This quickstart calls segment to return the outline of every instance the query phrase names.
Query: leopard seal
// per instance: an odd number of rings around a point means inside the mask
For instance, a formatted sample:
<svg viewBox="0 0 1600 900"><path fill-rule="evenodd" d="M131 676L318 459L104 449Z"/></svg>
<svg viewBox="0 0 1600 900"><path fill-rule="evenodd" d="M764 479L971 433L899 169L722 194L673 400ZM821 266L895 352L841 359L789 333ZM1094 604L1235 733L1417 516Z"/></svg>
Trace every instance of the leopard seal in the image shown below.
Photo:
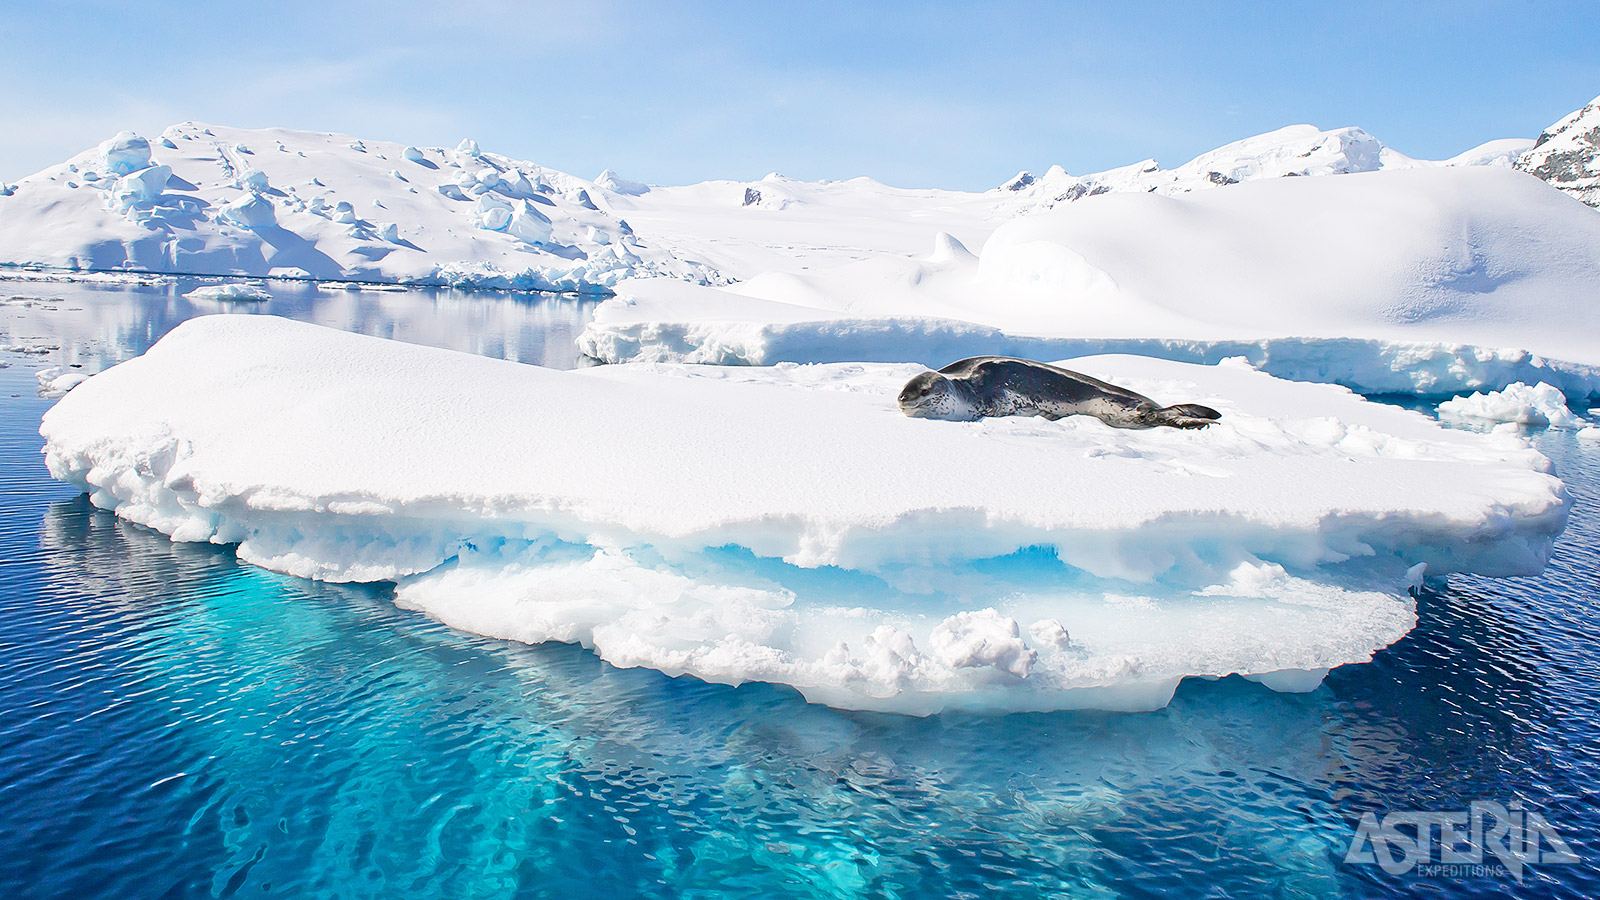
<svg viewBox="0 0 1600 900"><path fill-rule="evenodd" d="M1084 374L1035 361L997 356L979 356L961 360L937 370L920 373L908 382L897 397L900 408L907 416L960 421L1006 416L1040 416L1053 420L1072 415L1089 415L1117 428L1146 428L1160 426L1191 429L1205 427L1222 417L1216 410L1197 404L1181 404L1163 407L1143 395Z"/></svg>

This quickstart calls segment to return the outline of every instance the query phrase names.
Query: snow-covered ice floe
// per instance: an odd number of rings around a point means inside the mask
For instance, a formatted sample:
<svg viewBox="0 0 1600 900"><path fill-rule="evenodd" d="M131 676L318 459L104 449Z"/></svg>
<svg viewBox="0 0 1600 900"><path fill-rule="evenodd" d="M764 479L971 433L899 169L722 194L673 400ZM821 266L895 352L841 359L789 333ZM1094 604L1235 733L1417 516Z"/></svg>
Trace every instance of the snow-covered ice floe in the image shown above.
<svg viewBox="0 0 1600 900"><path fill-rule="evenodd" d="M917 365L864 364L758 367L635 365L562 372L355 335L266 316L212 316L181 324L149 351L80 384L43 418L49 470L118 515L185 541L236 542L239 558L281 572L332 580L396 580L398 600L468 631L524 641L578 641L611 662L732 684L753 680L791 684L812 702L923 715L945 709L1160 708L1184 676L1246 675L1281 690L1312 690L1330 667L1367 660L1415 624L1408 588L1422 572L1538 573L1570 505L1547 461L1516 435L1448 430L1421 414L1367 401L1338 386L1284 382L1233 360L1208 367L1127 356L1084 357L1067 364L1167 402L1200 402L1222 411L1221 422L1201 431L1113 429L1090 417L939 422L904 417L894 399Z"/></svg>
<svg viewBox="0 0 1600 900"><path fill-rule="evenodd" d="M1543 380L1578 398L1600 394L1600 268L1600 216L1535 178L1503 167L1418 169L1259 181L1174 197L1119 192L1095 196L1001 224L975 254L949 235L939 235L925 257L869 260L810 273L766 273L724 289L648 280L621 282L579 340L585 352L600 359L762 364L859 360L942 362L982 352L1040 357L1131 351L1203 363L1238 354L1281 377L1339 383L1367 393L1444 394Z"/></svg>
<svg viewBox="0 0 1600 900"><path fill-rule="evenodd" d="M260 286L239 282L231 282L219 284L202 286L189 291L184 296L192 300L226 301L239 302L264 302L272 299L271 293Z"/></svg>

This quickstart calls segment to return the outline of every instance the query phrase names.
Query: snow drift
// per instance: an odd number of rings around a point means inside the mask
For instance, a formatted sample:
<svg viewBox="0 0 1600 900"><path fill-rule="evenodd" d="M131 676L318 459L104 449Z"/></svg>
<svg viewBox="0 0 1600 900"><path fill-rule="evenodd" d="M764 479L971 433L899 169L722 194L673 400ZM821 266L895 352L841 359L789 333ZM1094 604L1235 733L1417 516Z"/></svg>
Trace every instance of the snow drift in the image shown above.
<svg viewBox="0 0 1600 900"><path fill-rule="evenodd" d="M1525 574L1541 570L1569 503L1545 460L1514 435L1450 432L1420 414L1368 402L1339 387L1279 381L1237 361L1205 367L1130 357L1094 357L1069 364L1166 402L1197 401L1223 411L1222 422L1202 431L1116 431L1093 419L933 422L901 416L894 395L918 366L872 364L774 367L634 366L560 372L354 335L269 317L212 316L182 324L145 354L80 383L43 419L49 470L118 515L184 540L235 543L242 559L291 574L335 580L397 580L399 600L474 632L528 641L579 641L610 661L730 683L756 679L791 684L815 702L922 714L943 709L1158 708L1183 676L1241 673L1280 689L1310 690L1329 667L1365 660L1410 628L1415 612L1403 589L1417 571Z"/></svg>

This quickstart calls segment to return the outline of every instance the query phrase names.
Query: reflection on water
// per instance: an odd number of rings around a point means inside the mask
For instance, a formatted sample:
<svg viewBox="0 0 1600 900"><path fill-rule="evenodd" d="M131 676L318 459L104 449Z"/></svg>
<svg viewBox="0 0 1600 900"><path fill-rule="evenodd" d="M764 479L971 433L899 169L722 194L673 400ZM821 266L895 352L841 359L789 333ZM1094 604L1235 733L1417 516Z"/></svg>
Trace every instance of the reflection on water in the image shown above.
<svg viewBox="0 0 1600 900"><path fill-rule="evenodd" d="M1471 800L1521 800L1544 814L1584 860L1600 860L1600 688L1596 688L1600 449L1558 432L1539 438L1578 500L1569 528L1545 577L1502 581L1463 579L1421 598L1418 629L1369 664L1338 669L1312 694L1277 694L1237 679L1186 682L1161 712L907 718L827 710L771 684L730 688L610 666L574 646L521 646L452 631L393 604L386 587L315 584L240 565L227 548L176 544L96 509L42 472L36 427L44 408L25 364L0 370L0 817L0 896L746 897L1343 896L1596 896L1600 891L1595 865L1531 867L1521 887L1507 876L1405 877L1342 862L1355 820L1365 811L1464 809ZM95 327L60 326L61 352L85 353L143 347L183 316L184 300L158 290L80 310ZM458 300L395 297L307 299L307 317L338 309L357 330L453 334L448 305ZM524 360L558 340L510 340L542 314L536 304L471 312L504 323L501 340Z"/></svg>
<svg viewBox="0 0 1600 900"><path fill-rule="evenodd" d="M570 368L580 364L574 340L589 319L596 301L566 295L466 292L447 289L391 289L372 287L355 290L289 281L264 282L274 298L265 302L192 301L182 295L202 282L188 278L155 285L120 285L0 280L0 349L18 348L48 365L82 365L90 373L139 354L181 322L197 316L223 313L277 315L359 333L551 367Z"/></svg>

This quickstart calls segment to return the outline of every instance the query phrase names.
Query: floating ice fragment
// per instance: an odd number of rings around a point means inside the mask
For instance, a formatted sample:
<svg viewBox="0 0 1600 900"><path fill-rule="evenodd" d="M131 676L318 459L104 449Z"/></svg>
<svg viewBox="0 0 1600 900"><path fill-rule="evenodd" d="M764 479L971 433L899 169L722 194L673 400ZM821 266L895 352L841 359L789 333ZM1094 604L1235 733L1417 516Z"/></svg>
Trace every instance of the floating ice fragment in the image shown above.
<svg viewBox="0 0 1600 900"><path fill-rule="evenodd" d="M64 367L50 367L35 372L39 385L38 392L41 397L50 398L58 398L63 396L70 390L88 379L89 375L77 370Z"/></svg>
<svg viewBox="0 0 1600 900"><path fill-rule="evenodd" d="M272 299L272 295L260 286L239 282L230 282L221 284L198 287L183 295L187 298L198 301L264 302Z"/></svg>
<svg viewBox="0 0 1600 900"><path fill-rule="evenodd" d="M1504 423L1561 428L1579 428L1585 423L1568 408L1564 394L1557 388L1543 381L1531 386L1518 381L1500 391L1480 392L1439 403L1438 410L1441 416L1476 419Z"/></svg>

